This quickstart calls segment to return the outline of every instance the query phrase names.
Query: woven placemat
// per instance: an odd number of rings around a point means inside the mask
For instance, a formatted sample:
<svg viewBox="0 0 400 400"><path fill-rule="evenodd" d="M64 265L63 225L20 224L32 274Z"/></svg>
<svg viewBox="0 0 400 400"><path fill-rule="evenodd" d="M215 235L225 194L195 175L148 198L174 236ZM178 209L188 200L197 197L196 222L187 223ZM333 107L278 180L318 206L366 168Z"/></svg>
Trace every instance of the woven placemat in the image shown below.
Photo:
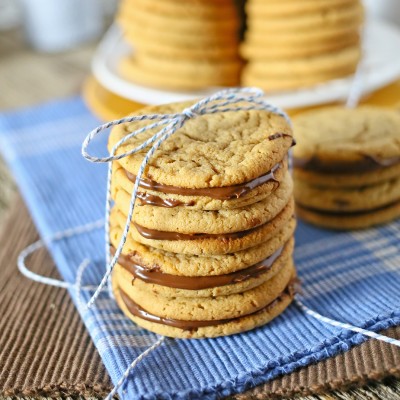
<svg viewBox="0 0 400 400"><path fill-rule="evenodd" d="M112 385L101 360L66 291L35 283L21 276L16 270L16 260L19 250L37 239L37 233L21 198L17 197L0 234L0 261L3 277L0 282L0 394L7 396L64 396L68 395L103 396L111 389ZM346 388L355 384L364 384L369 380L382 379L388 376L400 376L400 350L385 343L371 340L361 345L353 348L348 352L307 367L234 397L238 399L264 399L270 397L317 394L332 389ZM31 256L30 263L36 272L57 277L57 273L49 256L43 251ZM400 327L387 330L385 334L394 337L400 338Z"/></svg>

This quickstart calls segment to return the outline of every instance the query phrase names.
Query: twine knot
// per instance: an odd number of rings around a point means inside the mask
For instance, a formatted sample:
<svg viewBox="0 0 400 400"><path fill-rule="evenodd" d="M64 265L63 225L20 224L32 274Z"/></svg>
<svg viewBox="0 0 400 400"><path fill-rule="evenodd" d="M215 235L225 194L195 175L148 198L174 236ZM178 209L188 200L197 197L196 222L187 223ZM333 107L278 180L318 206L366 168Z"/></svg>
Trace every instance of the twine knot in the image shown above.
<svg viewBox="0 0 400 400"><path fill-rule="evenodd" d="M188 108L184 110L183 110L182 114L188 119L190 119L194 118L199 115L201 115L198 111L198 110L191 107L192 108Z"/></svg>

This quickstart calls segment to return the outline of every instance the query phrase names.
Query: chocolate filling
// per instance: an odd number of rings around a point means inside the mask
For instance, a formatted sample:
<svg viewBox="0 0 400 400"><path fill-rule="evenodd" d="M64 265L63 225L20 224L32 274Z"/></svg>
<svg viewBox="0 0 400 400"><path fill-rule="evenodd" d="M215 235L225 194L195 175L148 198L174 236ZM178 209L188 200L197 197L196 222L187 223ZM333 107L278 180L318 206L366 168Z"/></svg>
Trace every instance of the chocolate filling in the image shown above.
<svg viewBox="0 0 400 400"><path fill-rule="evenodd" d="M223 275L190 277L173 275L161 272L155 268L151 269L146 268L136 262L132 261L127 255L121 255L118 259L118 263L125 269L132 274L134 278L138 278L147 283L160 285L168 287L190 290L199 290L223 286L242 282L252 278L256 278L271 269L273 264L282 253L284 247L282 247L262 261L246 269ZM112 247L112 253L115 254L115 249Z"/></svg>
<svg viewBox="0 0 400 400"><path fill-rule="evenodd" d="M174 327L185 330L195 330L201 327L214 326L231 322L249 316L253 316L271 309L288 296L292 297L294 295L295 289L294 291L295 280L292 280L281 294L277 298L267 305L260 308L253 313L235 318L217 320L199 321L187 321L169 318L160 317L150 313L145 310L132 300L123 290L119 289L122 300L129 311L133 315L148 321Z"/></svg>
<svg viewBox="0 0 400 400"><path fill-rule="evenodd" d="M228 200L243 197L255 188L271 181L279 183L275 178L274 174L278 169L282 167L282 163L278 163L267 173L246 183L232 186L222 187L198 188L184 188L161 184L148 179L141 179L139 185L141 188L166 194L171 194L187 196L202 196L220 200ZM138 196L143 204L148 204L166 207L175 207L178 205L194 205L192 204L186 204L183 202L176 203L176 200L167 199L167 201L156 196L149 198L145 196ZM137 176L125 170L126 175L130 181L135 182Z"/></svg>
<svg viewBox="0 0 400 400"><path fill-rule="evenodd" d="M364 155L362 160L351 163L340 162L327 164L323 162L317 157L313 157L308 159L294 158L293 163L294 167L296 168L328 174L364 173L378 170L400 164L400 157L394 157L386 159L381 159L377 157L369 155Z"/></svg>
<svg viewBox="0 0 400 400"><path fill-rule="evenodd" d="M192 240L208 238L229 239L237 239L242 238L251 233L257 230L262 228L265 224L243 231L228 233L219 234L199 233L195 233L189 234L176 232L160 231L144 227L140 225L135 222L133 223L140 235L147 239L158 240Z"/></svg>
<svg viewBox="0 0 400 400"><path fill-rule="evenodd" d="M375 213L379 211L383 211L392 207L398 204L400 204L400 200L372 209L367 210L347 211L340 211L320 210L313 207L310 207L299 204L301 208L323 215L338 217L351 217L362 216Z"/></svg>

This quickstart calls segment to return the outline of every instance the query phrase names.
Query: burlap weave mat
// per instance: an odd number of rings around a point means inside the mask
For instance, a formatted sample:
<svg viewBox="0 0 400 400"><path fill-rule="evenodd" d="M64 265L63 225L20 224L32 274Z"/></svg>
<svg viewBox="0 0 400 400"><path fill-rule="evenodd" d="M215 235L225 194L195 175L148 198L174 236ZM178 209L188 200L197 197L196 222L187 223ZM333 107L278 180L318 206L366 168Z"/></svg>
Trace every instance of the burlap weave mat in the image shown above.
<svg viewBox="0 0 400 400"><path fill-rule="evenodd" d="M4 396L48 396L52 397L69 395L94 396L104 396L111 388L111 382L97 352L66 291L35 283L21 276L16 269L16 259L19 251L27 245L37 239L37 233L21 198L17 197L0 234L0 263L2 275L0 282L0 394ZM362 384L370 380L381 379L389 375L400 376L400 349L384 343L371 340L346 353L304 368L291 374L274 380L235 397L239 399L264 399L269 397L316 394L332 389L343 388L353 384ZM57 277L57 273L49 256L43 251L31 257L30 264L36 272ZM400 338L400 327L387 330L385 334L394 337Z"/></svg>

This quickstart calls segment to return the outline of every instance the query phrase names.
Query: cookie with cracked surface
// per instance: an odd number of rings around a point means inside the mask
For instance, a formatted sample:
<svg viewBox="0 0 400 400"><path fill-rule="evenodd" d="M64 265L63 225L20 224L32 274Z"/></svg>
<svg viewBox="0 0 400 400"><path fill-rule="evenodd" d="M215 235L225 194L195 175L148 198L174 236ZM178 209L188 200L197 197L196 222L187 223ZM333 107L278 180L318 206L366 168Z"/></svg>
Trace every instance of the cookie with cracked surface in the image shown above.
<svg viewBox="0 0 400 400"><path fill-rule="evenodd" d="M324 212L296 205L296 212L299 218L314 225L336 230L348 230L369 228L373 226L388 223L400 217L400 201L395 202L397 203L390 204L383 207L365 212L344 213Z"/></svg>
<svg viewBox="0 0 400 400"><path fill-rule="evenodd" d="M400 164L400 115L396 110L371 106L361 106L355 109L350 109L342 107L330 107L298 114L293 120L294 128L296 133L297 145L294 149L294 164L296 168L323 174L364 173L372 172Z"/></svg>
<svg viewBox="0 0 400 400"><path fill-rule="evenodd" d="M123 249L123 254L129 259L125 260L141 266L147 271L157 271L165 275L195 277L209 277L229 274L247 269L267 259L280 250L290 240L294 233L296 222L293 218L268 240L260 244L241 251L220 255L207 256L197 255L189 255L169 252L147 246L133 240L129 235ZM122 235L122 227L118 225L111 227L110 238L111 242L114 248L118 248Z"/></svg>
<svg viewBox="0 0 400 400"><path fill-rule="evenodd" d="M265 110L252 110L250 111L236 111L197 116L187 121L183 127L161 144L160 148L156 151L146 167L143 178L152 180L161 184L185 188L207 188L231 186L250 181L268 172L278 163L285 158L293 140L291 128L284 118ZM109 138L109 151L119 141L130 133L147 125L147 121L122 124L113 128ZM191 106L193 101L166 105L146 107L134 115L178 113ZM147 149L119 160L123 168L136 175ZM121 154L133 149L159 130L153 129L129 140L117 150L115 154Z"/></svg>
<svg viewBox="0 0 400 400"><path fill-rule="evenodd" d="M400 178L397 177L393 179L384 181L377 184L344 188L330 188L313 186L302 180L297 180L294 191L295 199L298 204L317 210L348 213L349 212L357 212L378 209L386 205L395 203L400 201Z"/></svg>
<svg viewBox="0 0 400 400"><path fill-rule="evenodd" d="M287 263L292 259L294 243L293 239L290 240L265 259L260 262L242 270L228 274L198 277L193 277L170 275L154 270L146 270L140 266L124 256L120 257L118 264L121 278L126 281L126 285L132 285L132 291L138 290L163 297L206 298L220 296L226 296L247 291L256 287L271 279L282 270Z"/></svg>
<svg viewBox="0 0 400 400"><path fill-rule="evenodd" d="M141 184L138 197L140 205L151 205L172 208L180 206L184 206L193 209L209 210L234 209L247 206L262 200L271 194L283 180L288 170L286 159L273 167L268 173L254 179L252 181L233 186L197 189L183 188L172 186L161 185L149 180L141 180ZM131 194L132 192L136 176L125 170L118 162L114 162L113 167L113 191L112 196L115 197L115 188L120 188Z"/></svg>
<svg viewBox="0 0 400 400"><path fill-rule="evenodd" d="M118 69L121 76L130 81L135 82L150 87L179 90L188 90L203 89L206 87L224 87L237 86L239 82L239 76L241 65L240 60L231 61L227 64L226 62L218 62L215 60L203 60L199 71L197 68L197 60L191 60L192 64L192 69L188 64L188 62L184 63L185 73L176 71L171 73L162 69L162 67L158 68L156 62L151 69L140 64L135 57L125 57L121 59ZM176 66L183 66L177 59Z"/></svg>
<svg viewBox="0 0 400 400"><path fill-rule="evenodd" d="M119 288L113 279L113 290L115 298L119 306L128 318L141 327L153 332L169 337L193 339L208 338L231 335L251 330L266 324L278 316L289 306L293 299L294 295L294 291L291 284L274 300L269 304L255 313L238 318L211 322L212 325L205 325L205 323L200 323L194 324L190 322L175 320L162 320L145 312L143 309L138 308L136 304L129 299Z"/></svg>
<svg viewBox="0 0 400 400"><path fill-rule="evenodd" d="M201 255L221 255L241 251L256 246L269 240L275 235L287 224L294 219L294 200L292 198L285 207L277 216L267 223L259 227L243 232L233 234L217 235L183 235L163 236L155 238L151 235L147 235L145 230L139 232L138 227L131 223L129 233L133 240L142 244L166 251L174 253ZM127 218L118 208L114 207L111 217L112 225L116 225L125 226Z"/></svg>
<svg viewBox="0 0 400 400"><path fill-rule="evenodd" d="M117 267L112 277L114 294L120 307L137 324L147 329L167 336L176 337L198 338L203 337L213 337L232 334L251 329L267 322L284 310L290 303L293 296L292 281L295 276L295 271L292 263L288 263L281 271L272 278L259 286L239 294L209 298L165 298L159 299L159 295L149 295L147 291L143 293L139 290L132 291L130 285L120 278Z"/></svg>

